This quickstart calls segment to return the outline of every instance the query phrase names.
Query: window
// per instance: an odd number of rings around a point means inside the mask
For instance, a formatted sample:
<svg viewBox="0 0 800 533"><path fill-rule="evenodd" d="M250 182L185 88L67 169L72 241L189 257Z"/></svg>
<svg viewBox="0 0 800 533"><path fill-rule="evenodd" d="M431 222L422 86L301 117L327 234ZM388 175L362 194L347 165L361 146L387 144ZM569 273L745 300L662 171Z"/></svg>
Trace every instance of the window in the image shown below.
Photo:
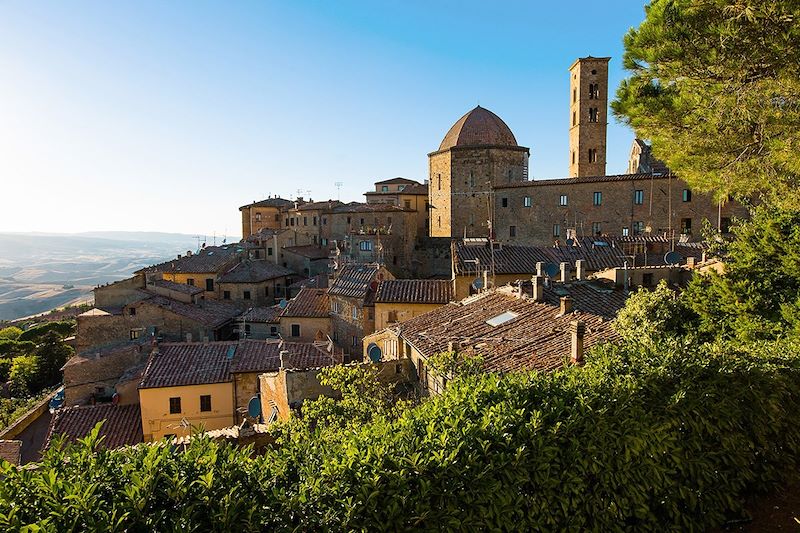
<svg viewBox="0 0 800 533"><path fill-rule="evenodd" d="M553 232L552 232L554 237L560 237L561 233L561 231L560 224L554 224L553 227Z"/></svg>
<svg viewBox="0 0 800 533"><path fill-rule="evenodd" d="M270 326L270 335L272 336L276 336L278 331L276 330L278 330L277 326Z"/></svg>
<svg viewBox="0 0 800 533"><path fill-rule="evenodd" d="M387 192L389 191L389 187L386 185L385 185L381 187L381 192Z"/></svg>
<svg viewBox="0 0 800 533"><path fill-rule="evenodd" d="M441 227L441 216L439 216L438 215L437 220L438 227Z"/></svg>
<svg viewBox="0 0 800 533"><path fill-rule="evenodd" d="M559 200L559 205L562 206L567 206L568 204L568 196L565 194L561 194Z"/></svg>
<svg viewBox="0 0 800 533"><path fill-rule="evenodd" d="M254 253L254 258L256 259L260 259L260 250L255 250Z"/></svg>
<svg viewBox="0 0 800 533"><path fill-rule="evenodd" d="M271 247L267 248L267 254L268 256L272 256L273 254L273 249L274 248Z"/></svg>
<svg viewBox="0 0 800 533"><path fill-rule="evenodd" d="M169 414L181 414L181 397L170 397L169 400Z"/></svg>
<svg viewBox="0 0 800 533"><path fill-rule="evenodd" d="M472 171L470 171L469 177L469 181L470 187L475 187L475 181L474 172Z"/></svg>
<svg viewBox="0 0 800 533"><path fill-rule="evenodd" d="M352 346L355 347L358 345L358 337L356 336L352 336Z"/></svg>
<svg viewBox="0 0 800 533"><path fill-rule="evenodd" d="M130 339L133 340L139 339L141 337L142 329L138 328L139 329L131 329L130 332Z"/></svg>
<svg viewBox="0 0 800 533"><path fill-rule="evenodd" d="M214 279L212 278L207 278L206 281L206 291L213 291L214 289Z"/></svg>
<svg viewBox="0 0 800 533"><path fill-rule="evenodd" d="M594 192L593 195L593 204L594 206L598 206L602 205L602 192Z"/></svg>
<svg viewBox="0 0 800 533"><path fill-rule="evenodd" d="M577 89L573 89L573 103L576 102L577 98Z"/></svg>
<svg viewBox="0 0 800 533"><path fill-rule="evenodd" d="M642 277L642 285L646 287L651 287L653 284L653 274L651 273L644 273Z"/></svg>
<svg viewBox="0 0 800 533"><path fill-rule="evenodd" d="M598 108L589 108L589 122L594 123L598 122Z"/></svg>
<svg viewBox="0 0 800 533"><path fill-rule="evenodd" d="M351 311L351 316L353 320L358 319L358 309L357 307L353 307Z"/></svg>
<svg viewBox="0 0 800 533"><path fill-rule="evenodd" d="M406 187L406 185L398 185L397 190L399 191L397 192L402 192Z"/></svg>
<svg viewBox="0 0 800 533"><path fill-rule="evenodd" d="M129 307L129 315L131 316L135 316L136 314L136 309L135 307L131 307L130 309Z"/></svg>
<svg viewBox="0 0 800 533"><path fill-rule="evenodd" d="M572 162L573 166L575 163L575 151L573 150L571 154Z"/></svg>
<svg viewBox="0 0 800 533"><path fill-rule="evenodd" d="M392 223L392 218L393 217L389 216L387 218L387 225L391 225Z"/></svg>
<svg viewBox="0 0 800 533"><path fill-rule="evenodd" d="M572 125L575 126L576 124L576 112L573 111L572 120Z"/></svg>
<svg viewBox="0 0 800 533"><path fill-rule="evenodd" d="M251 298L251 291L247 290L243 291L243 299L246 300L250 300Z"/></svg>
<svg viewBox="0 0 800 533"><path fill-rule="evenodd" d="M681 219L681 233L684 234L691 234L692 232L692 219L690 218L685 218Z"/></svg>
<svg viewBox="0 0 800 533"><path fill-rule="evenodd" d="M315 215L312 219L313 221L313 225L316 226L318 220L316 216Z"/></svg>
<svg viewBox="0 0 800 533"><path fill-rule="evenodd" d="M255 217L256 221L261 221L261 213L256 213Z"/></svg>
<svg viewBox="0 0 800 533"><path fill-rule="evenodd" d="M592 235L594 236L598 236L602 234L601 228L601 224L598 222L593 222L592 225Z"/></svg>
<svg viewBox="0 0 800 533"><path fill-rule="evenodd" d="M251 325L249 324L245 324L244 329L245 334L245 338L249 338L251 333Z"/></svg>
<svg viewBox="0 0 800 533"><path fill-rule="evenodd" d="M588 154L589 162L593 163L597 162L597 149L592 148L588 150Z"/></svg>
<svg viewBox="0 0 800 533"><path fill-rule="evenodd" d="M513 169L509 169L507 172L507 176L509 181L511 181L513 177Z"/></svg>
<svg viewBox="0 0 800 533"><path fill-rule="evenodd" d="M333 301L332 304L332 311L335 313L339 313L340 311L340 305L338 301Z"/></svg>
<svg viewBox="0 0 800 533"><path fill-rule="evenodd" d="M509 236L513 238L514 237L516 237L516 226L513 225L509 227Z"/></svg>
<svg viewBox="0 0 800 533"><path fill-rule="evenodd" d="M195 284L195 280L192 278L188 278L187 280L187 284L191 286L194 286Z"/></svg>
<svg viewBox="0 0 800 533"><path fill-rule="evenodd" d="M364 218L360 218L360 224L362 227L365 223L365 219Z"/></svg>
<svg viewBox="0 0 800 533"><path fill-rule="evenodd" d="M427 377L427 373L423 359L419 359L417 363L418 377L421 384L423 388L427 388L428 382Z"/></svg>
<svg viewBox="0 0 800 533"><path fill-rule="evenodd" d="M301 336L301 332L300 325L298 324L292 324L291 327L291 336L294 337L299 337Z"/></svg>
<svg viewBox="0 0 800 533"><path fill-rule="evenodd" d="M327 225L327 217L323 217L322 220L322 225Z"/></svg>
<svg viewBox="0 0 800 533"><path fill-rule="evenodd" d="M200 398L200 411L203 412L210 412L211 410L211 395L201 395Z"/></svg>
<svg viewBox="0 0 800 533"><path fill-rule="evenodd" d="M529 196L525 196L523 199L523 207L531 207L531 197Z"/></svg>
<svg viewBox="0 0 800 533"><path fill-rule="evenodd" d="M290 219L287 217L285 220L285 225L287 228L290 224Z"/></svg>
<svg viewBox="0 0 800 533"><path fill-rule="evenodd" d="M685 202L691 202L692 198L692 194L690 189L683 189L682 194L682 201Z"/></svg>
<svg viewBox="0 0 800 533"><path fill-rule="evenodd" d="M303 219L303 225L305 226L309 225L307 223L307 216L304 216Z"/></svg>
<svg viewBox="0 0 800 533"><path fill-rule="evenodd" d="M629 228L627 227L623 227L622 230L622 236L629 236Z"/></svg>
<svg viewBox="0 0 800 533"><path fill-rule="evenodd" d="M265 286L265 296L269 296L269 286Z"/></svg>
<svg viewBox="0 0 800 533"><path fill-rule="evenodd" d="M359 249L362 251L372 251L372 242L370 241L362 241L360 242L359 243Z"/></svg>
<svg viewBox="0 0 800 533"><path fill-rule="evenodd" d="M351 224L351 218L349 215L347 218L347 223L348 225Z"/></svg>
<svg viewBox="0 0 800 533"><path fill-rule="evenodd" d="M407 209L411 209L411 201L409 200L404 200L404 208Z"/></svg>
<svg viewBox="0 0 800 533"><path fill-rule="evenodd" d="M290 226L294 226L295 224L295 219L294 217L290 219Z"/></svg>
<svg viewBox="0 0 800 533"><path fill-rule="evenodd" d="M591 84L589 84L589 99L599 99L599 84L595 83Z"/></svg>
<svg viewBox="0 0 800 533"><path fill-rule="evenodd" d="M387 322L392 323L394 323L398 321L398 313L396 310L392 310L387 312Z"/></svg>
<svg viewBox="0 0 800 533"><path fill-rule="evenodd" d="M731 222L730 218L726 217L721 217L720 222L720 232L725 233L729 233L730 231Z"/></svg>
<svg viewBox="0 0 800 533"><path fill-rule="evenodd" d="M437 174L438 188L438 190L441 190L441 174Z"/></svg>
<svg viewBox="0 0 800 533"><path fill-rule="evenodd" d="M226 290L227 291L223 291L223 299L225 300L229 300L231 299L231 295L230 291Z"/></svg>
<svg viewBox="0 0 800 533"><path fill-rule="evenodd" d="M644 233L644 223L641 221L637 221L633 223L633 234L636 235L640 235Z"/></svg>
<svg viewBox="0 0 800 533"><path fill-rule="evenodd" d="M644 197L643 190L635 190L634 193L634 204L637 205L642 205Z"/></svg>
<svg viewBox="0 0 800 533"><path fill-rule="evenodd" d="M505 208L506 207L508 207L508 198L502 198L501 201L501 206Z"/></svg>

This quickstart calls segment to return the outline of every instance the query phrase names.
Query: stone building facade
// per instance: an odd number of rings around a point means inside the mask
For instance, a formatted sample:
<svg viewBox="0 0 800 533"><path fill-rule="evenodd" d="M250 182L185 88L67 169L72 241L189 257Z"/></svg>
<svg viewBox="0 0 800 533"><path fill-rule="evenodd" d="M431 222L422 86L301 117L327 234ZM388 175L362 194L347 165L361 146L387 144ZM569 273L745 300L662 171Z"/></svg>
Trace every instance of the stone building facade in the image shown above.
<svg viewBox="0 0 800 533"><path fill-rule="evenodd" d="M575 61L570 68L570 158L569 173L570 177L601 176L606 175L606 142L608 99L608 67L609 57L597 58L589 56Z"/></svg>

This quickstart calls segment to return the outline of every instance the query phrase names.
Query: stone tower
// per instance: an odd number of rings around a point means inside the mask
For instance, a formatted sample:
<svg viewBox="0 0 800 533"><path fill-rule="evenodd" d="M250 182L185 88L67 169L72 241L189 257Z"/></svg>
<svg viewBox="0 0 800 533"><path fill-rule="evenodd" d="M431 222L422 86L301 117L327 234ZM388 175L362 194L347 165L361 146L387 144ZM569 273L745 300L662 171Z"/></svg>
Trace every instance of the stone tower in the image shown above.
<svg viewBox="0 0 800 533"><path fill-rule="evenodd" d="M494 200L494 186L527 180L529 149L518 145L514 135L502 119L487 109L478 106L461 117L450 129L442 141L438 150L429 154L429 220L430 236L451 238L470 237L487 237L489 229L487 221L493 218Z"/></svg>
<svg viewBox="0 0 800 533"><path fill-rule="evenodd" d="M606 174L606 141L608 98L608 63L611 58L597 58L589 56L575 61L570 68L570 160L569 173L571 177L602 176Z"/></svg>

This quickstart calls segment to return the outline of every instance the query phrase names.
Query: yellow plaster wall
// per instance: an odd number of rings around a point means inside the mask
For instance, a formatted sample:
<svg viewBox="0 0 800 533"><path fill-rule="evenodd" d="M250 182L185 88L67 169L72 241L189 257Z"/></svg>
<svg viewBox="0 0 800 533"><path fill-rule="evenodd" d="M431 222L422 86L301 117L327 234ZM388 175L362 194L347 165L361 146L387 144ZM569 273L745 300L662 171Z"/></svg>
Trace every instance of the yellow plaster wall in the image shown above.
<svg viewBox="0 0 800 533"><path fill-rule="evenodd" d="M142 419L142 425L145 442L161 439L166 435L186 436L191 430L180 426L184 417L194 428L202 425L205 430L213 430L234 425L234 403L233 382L220 383L187 386L138 389ZM169 401L170 397L180 397L182 413L169 414ZM200 412L200 395L211 395L211 412Z"/></svg>
<svg viewBox="0 0 800 533"><path fill-rule="evenodd" d="M397 317L397 323L403 322L417 316L429 312L439 307L443 304L396 303L375 303L375 325L374 329L378 331L383 329L396 322L389 322L389 315L392 311L396 311Z"/></svg>

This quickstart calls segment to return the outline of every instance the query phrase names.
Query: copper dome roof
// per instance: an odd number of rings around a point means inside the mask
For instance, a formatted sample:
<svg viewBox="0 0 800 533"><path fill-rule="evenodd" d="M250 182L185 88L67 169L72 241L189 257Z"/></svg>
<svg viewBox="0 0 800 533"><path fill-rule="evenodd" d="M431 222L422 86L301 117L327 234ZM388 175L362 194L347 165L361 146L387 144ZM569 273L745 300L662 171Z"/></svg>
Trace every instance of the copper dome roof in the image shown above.
<svg viewBox="0 0 800 533"><path fill-rule="evenodd" d="M512 132L502 119L487 109L477 106L459 119L448 131L440 145L439 150L446 150L456 146L477 146L486 145L519 146Z"/></svg>

